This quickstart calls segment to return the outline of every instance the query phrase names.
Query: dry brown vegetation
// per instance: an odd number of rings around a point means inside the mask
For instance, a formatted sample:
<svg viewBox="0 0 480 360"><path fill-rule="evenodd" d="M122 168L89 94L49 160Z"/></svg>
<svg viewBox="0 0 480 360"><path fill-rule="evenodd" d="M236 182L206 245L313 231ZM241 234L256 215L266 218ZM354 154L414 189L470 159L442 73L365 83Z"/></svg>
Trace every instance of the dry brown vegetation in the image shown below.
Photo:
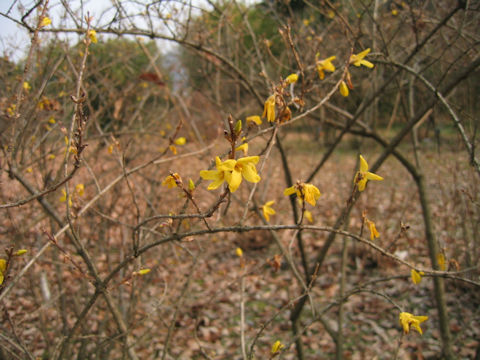
<svg viewBox="0 0 480 360"><path fill-rule="evenodd" d="M478 359L480 355L479 235L480 221L480 167L476 149L478 145L478 4L474 2L326 1L264 2L248 6L233 1L197 5L180 2L117 2L110 10L119 16L105 24L105 15L81 13L86 7L41 0L30 8L21 3L0 14L30 33L27 56L16 64L5 55L0 65L1 159L0 186L0 276L0 359L422 359ZM211 191L199 171L215 168L215 158L238 160L246 155L233 149L245 141L249 143L248 156L260 156L256 168L262 179L257 184L244 179L237 191L230 191L232 170L221 170L227 184ZM314 184L322 193L315 206L284 195L284 190L298 182ZM412 329L405 335L398 318L402 311L429 318L421 324L423 335ZM368 161L370 171L383 177L383 181L369 181L365 191L359 191L359 153ZM275 118L258 126L247 122L245 117L262 114L264 102L273 94ZM335 54L336 70L319 79L319 61ZM374 63L357 68L353 56L370 47L373 51L363 59ZM267 223L261 206L273 199L275 212ZM179 46L168 53L152 40L166 39ZM372 241L367 219L374 222L380 236ZM73 34L78 37L76 44L61 41L58 35ZM174 188L164 186L167 176L180 175ZM65 23L54 17L55 5L64 9ZM351 85L348 98L339 94L342 81ZM424 272L420 284L414 284L410 271ZM298 81L288 85L284 78L297 73ZM277 340L284 346L273 352L271 348ZM305 210L311 211L313 222L308 221Z"/></svg>

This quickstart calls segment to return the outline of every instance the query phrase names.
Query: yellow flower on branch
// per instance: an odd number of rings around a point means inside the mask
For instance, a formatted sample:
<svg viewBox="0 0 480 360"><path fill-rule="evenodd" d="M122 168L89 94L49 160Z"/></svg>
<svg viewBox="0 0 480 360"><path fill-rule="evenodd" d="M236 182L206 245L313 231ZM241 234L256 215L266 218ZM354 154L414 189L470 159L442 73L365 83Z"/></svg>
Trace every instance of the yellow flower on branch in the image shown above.
<svg viewBox="0 0 480 360"><path fill-rule="evenodd" d="M80 183L81 184L77 184L75 188L76 191L79 196L83 196L84 194L84 188L85 190L84 184Z"/></svg>
<svg viewBox="0 0 480 360"><path fill-rule="evenodd" d="M239 247L237 247L235 252L238 257L241 258L243 257L243 250Z"/></svg>
<svg viewBox="0 0 480 360"><path fill-rule="evenodd" d="M428 319L428 316L416 316L412 314L405 312L401 312L399 316L399 319L402 326L405 334L408 334L410 330L410 327L412 327L418 331L422 336L423 333L420 324Z"/></svg>
<svg viewBox="0 0 480 360"><path fill-rule="evenodd" d="M318 188L311 184L305 183L298 183L284 190L284 196L288 196L296 193L298 198L302 201L304 200L313 206L315 206L317 201L321 195L321 194Z"/></svg>
<svg viewBox="0 0 480 360"><path fill-rule="evenodd" d="M162 186L166 186L170 189L171 188L177 187L181 182L182 181L180 176L178 173L174 173L172 174L167 176L163 182L162 181Z"/></svg>
<svg viewBox="0 0 480 360"><path fill-rule="evenodd" d="M0 259L0 285L3 284L6 270L6 267L7 263L5 259Z"/></svg>
<svg viewBox="0 0 480 360"><path fill-rule="evenodd" d="M316 65L318 74L321 80L323 80L325 76L325 71L329 72L333 72L335 71L335 67L332 62L332 61L336 59L336 56L332 56L328 58L323 60L317 60Z"/></svg>
<svg viewBox="0 0 480 360"><path fill-rule="evenodd" d="M246 118L246 120L247 124L254 123L257 125L261 125L262 124L262 120L261 120L260 116L256 115L254 115Z"/></svg>
<svg viewBox="0 0 480 360"><path fill-rule="evenodd" d="M268 122L274 122L275 120L275 95L271 95L266 101L264 105L264 110L262 115L262 119L266 117Z"/></svg>
<svg viewBox="0 0 480 360"><path fill-rule="evenodd" d="M370 220L366 219L366 222L369 228L370 232L370 240L372 240L373 242L374 239L379 237L379 234L377 230L374 222Z"/></svg>
<svg viewBox="0 0 480 360"><path fill-rule="evenodd" d="M289 75L285 80L287 84L292 84L297 82L298 80L298 75L294 73L293 73Z"/></svg>
<svg viewBox="0 0 480 360"><path fill-rule="evenodd" d="M360 192L364 190L367 182L368 180L372 180L379 181L383 180L383 177L380 176L370 172L367 170L369 169L368 164L361 154L360 157L360 168L358 172L356 174L354 180L354 184L356 184Z"/></svg>
<svg viewBox="0 0 480 360"><path fill-rule="evenodd" d="M243 144L239 146L234 150L239 151L243 151L244 155L247 155L248 153L248 143L243 143Z"/></svg>
<svg viewBox="0 0 480 360"><path fill-rule="evenodd" d="M267 222L269 222L270 218L270 215L274 215L276 213L274 209L271 206L276 202L274 201L269 201L263 205L262 208L263 214Z"/></svg>
<svg viewBox="0 0 480 360"><path fill-rule="evenodd" d="M50 18L48 17L44 17L41 21L39 25L39 29L40 28L50 25L52 22Z"/></svg>
<svg viewBox="0 0 480 360"><path fill-rule="evenodd" d="M411 276L412 282L416 285L418 285L421 281L424 274L424 272L422 271L418 272L414 269L412 269L411 272Z"/></svg>
<svg viewBox="0 0 480 360"><path fill-rule="evenodd" d="M225 172L221 169L220 168L222 163L218 155L215 159L216 165L217 170L204 170L200 171L200 175L203 179L208 180L213 180L213 182L209 184L208 188L206 189L211 190L217 189L220 185L221 186L225 180Z"/></svg>
<svg viewBox="0 0 480 360"><path fill-rule="evenodd" d="M97 43L98 41L96 34L97 36L97 34L95 30L89 30L87 35L89 39L90 39L92 43Z"/></svg>
<svg viewBox="0 0 480 360"><path fill-rule="evenodd" d="M369 68L373 68L374 64L364 59L367 54L371 51L369 47L367 49L357 54L352 54L350 58L350 64L352 64L355 66L360 67L361 65L365 66Z"/></svg>
<svg viewBox="0 0 480 360"><path fill-rule="evenodd" d="M31 91L31 87L30 84L26 81L24 81L23 84L23 89L28 92L30 89Z"/></svg>
<svg viewBox="0 0 480 360"><path fill-rule="evenodd" d="M274 355L276 354L284 348L284 346L278 339L272 346L271 350L271 354Z"/></svg>
<svg viewBox="0 0 480 360"><path fill-rule="evenodd" d="M186 138L184 137L180 137L178 138L173 142L177 145L181 146L185 144L186 142Z"/></svg>
<svg viewBox="0 0 480 360"><path fill-rule="evenodd" d="M220 170L223 170L224 172L225 179L229 186L229 188L232 193L236 191L240 185L242 181L242 176L247 182L258 183L261 179L257 172L255 165L259 162L259 156L248 156L250 157L239 158L238 160L230 159L227 160L220 165Z"/></svg>
<svg viewBox="0 0 480 360"><path fill-rule="evenodd" d="M67 194L65 190L64 189L60 190L62 191L62 195L59 199L60 202L66 202L67 200ZM68 204L70 208L72 205L72 200L70 194L68 197Z"/></svg>
<svg viewBox="0 0 480 360"><path fill-rule="evenodd" d="M345 81L343 81L340 83L339 90L342 96L347 97L348 97L349 93L349 90L347 85Z"/></svg>
<svg viewBox="0 0 480 360"><path fill-rule="evenodd" d="M307 220L311 223L313 223L314 222L312 213L308 210L305 210L304 215Z"/></svg>

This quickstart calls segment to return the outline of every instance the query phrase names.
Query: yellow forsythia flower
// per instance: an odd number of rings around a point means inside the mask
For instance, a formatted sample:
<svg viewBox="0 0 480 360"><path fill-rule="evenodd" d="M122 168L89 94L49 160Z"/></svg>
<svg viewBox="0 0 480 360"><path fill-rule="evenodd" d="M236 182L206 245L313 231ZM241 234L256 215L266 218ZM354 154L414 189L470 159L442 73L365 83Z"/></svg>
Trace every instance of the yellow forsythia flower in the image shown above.
<svg viewBox="0 0 480 360"><path fill-rule="evenodd" d="M32 173L33 171L32 167L28 167L26 170L27 173Z"/></svg>
<svg viewBox="0 0 480 360"><path fill-rule="evenodd" d="M242 256L243 258L243 250L239 247L237 247L235 251L236 255L241 258Z"/></svg>
<svg viewBox="0 0 480 360"><path fill-rule="evenodd" d="M52 160L56 158L57 157L53 154L51 154L47 156L48 161L49 160Z"/></svg>
<svg viewBox="0 0 480 360"><path fill-rule="evenodd" d="M88 36L92 43L97 43L98 41L96 34L97 36L97 34L95 30L89 30L88 32Z"/></svg>
<svg viewBox="0 0 480 360"><path fill-rule="evenodd" d="M264 110L262 115L262 119L266 117L268 122L274 122L275 120L275 95L271 95L266 101L264 105Z"/></svg>
<svg viewBox="0 0 480 360"><path fill-rule="evenodd" d="M272 345L271 352L272 355L277 354L280 350L284 348L284 345L278 340Z"/></svg>
<svg viewBox="0 0 480 360"><path fill-rule="evenodd" d="M321 195L319 189L313 185L308 183L298 183L284 190L284 196L288 196L296 193L299 200L303 200L315 207L317 201Z"/></svg>
<svg viewBox="0 0 480 360"><path fill-rule="evenodd" d="M262 120L261 120L260 116L256 115L252 116L250 116L246 118L246 120L247 124L254 123L257 125L261 125L262 124Z"/></svg>
<svg viewBox="0 0 480 360"><path fill-rule="evenodd" d="M49 25L52 23L51 19L47 17L44 17L40 23L39 27L41 28Z"/></svg>
<svg viewBox="0 0 480 360"><path fill-rule="evenodd" d="M445 263L445 255L444 257L443 253L439 253L438 255L437 253L437 260L439 267L440 270L445 271L446 268Z"/></svg>
<svg viewBox="0 0 480 360"><path fill-rule="evenodd" d="M52 117L50 117L48 121L50 124L55 124L56 122L56 120Z"/></svg>
<svg viewBox="0 0 480 360"><path fill-rule="evenodd" d="M14 254L14 256L21 256L25 254L26 252L27 254L27 250L25 249L21 249L17 251Z"/></svg>
<svg viewBox="0 0 480 360"><path fill-rule="evenodd" d="M410 330L410 327L412 327L418 331L422 336L423 333L420 324L428 319L428 316L415 316L412 314L405 312L401 312L399 316L399 319L402 326L405 334L408 334Z"/></svg>
<svg viewBox="0 0 480 360"><path fill-rule="evenodd" d="M177 149L174 145L170 145L169 148L171 152L175 155L177 154Z"/></svg>
<svg viewBox="0 0 480 360"><path fill-rule="evenodd" d="M7 263L5 259L0 259L0 285L3 284L4 280L4 279L6 268Z"/></svg>
<svg viewBox="0 0 480 360"><path fill-rule="evenodd" d="M63 195L59 198L59 201L62 202L66 202L67 200L67 194L65 190L63 189L61 190ZM72 200L70 194L68 197L68 204L70 208L72 205Z"/></svg>
<svg viewBox="0 0 480 360"><path fill-rule="evenodd" d="M416 285L418 285L421 281L424 274L424 272L422 271L418 272L414 269L412 269L411 272L411 276L412 282Z"/></svg>
<svg viewBox="0 0 480 360"><path fill-rule="evenodd" d="M221 162L217 156L216 161L217 170L201 170L200 175L203 179L210 180L215 180L209 185L208 190L216 189L225 181L227 182L232 193L236 191L242 182L242 176L247 182L258 183L261 179L257 172L255 165L259 162L259 156L251 156L249 157L240 158L237 160L231 159Z"/></svg>
<svg viewBox="0 0 480 360"><path fill-rule="evenodd" d="M186 138L184 137L180 137L178 138L173 142L177 145L181 146L185 144L186 142Z"/></svg>
<svg viewBox="0 0 480 360"><path fill-rule="evenodd" d="M326 59L316 61L316 65L318 74L321 80L323 80L325 76L325 71L329 72L333 72L335 71L335 67L332 62L332 61L336 59L336 56L332 56Z"/></svg>
<svg viewBox="0 0 480 360"><path fill-rule="evenodd" d="M166 186L170 189L171 188L177 187L177 182L181 182L181 178L179 174L178 173L174 173L172 174L167 176L163 182L162 181L162 186Z"/></svg>
<svg viewBox="0 0 480 360"><path fill-rule="evenodd" d="M147 274L152 270L148 268L145 269L142 269L137 272L138 275L142 276Z"/></svg>
<svg viewBox="0 0 480 360"><path fill-rule="evenodd" d="M84 194L84 184L80 183L81 184L77 184L75 188L77 193L79 196L83 196Z"/></svg>
<svg viewBox="0 0 480 360"><path fill-rule="evenodd" d="M30 89L31 91L31 87L30 84L26 81L24 82L23 83L23 89L28 92Z"/></svg>
<svg viewBox="0 0 480 360"><path fill-rule="evenodd" d="M349 90L347 85L344 80L340 83L339 90L342 96L347 97L349 94Z"/></svg>
<svg viewBox="0 0 480 360"><path fill-rule="evenodd" d="M365 56L370 52L370 48L367 48L367 49L357 54L352 54L350 58L350 64L352 64L355 66L360 67L361 65L365 66L369 68L373 68L375 66L370 61L364 60Z"/></svg>
<svg viewBox="0 0 480 360"><path fill-rule="evenodd" d="M274 209L271 207L274 203L276 201L269 201L262 206L263 214L267 222L269 222L270 218L270 215L274 215L276 213Z"/></svg>
<svg viewBox="0 0 480 360"><path fill-rule="evenodd" d="M285 80L287 84L292 84L297 82L298 80L298 75L294 73L293 73L289 75Z"/></svg>
<svg viewBox="0 0 480 360"><path fill-rule="evenodd" d="M239 151L243 151L244 155L247 155L248 153L248 143L243 143L243 144L239 146L234 150Z"/></svg>
<svg viewBox="0 0 480 360"><path fill-rule="evenodd" d="M398 10L396 9L392 9L391 13L392 13L393 16L397 16L398 14Z"/></svg>
<svg viewBox="0 0 480 360"><path fill-rule="evenodd" d="M305 210L304 215L307 220L311 223L315 222L313 220L313 216L311 212L307 210Z"/></svg>
<svg viewBox="0 0 480 360"><path fill-rule="evenodd" d="M374 222L367 219L366 218L366 222L369 228L370 232L370 240L372 240L373 242L374 239L379 237L379 234L377 230Z"/></svg>
<svg viewBox="0 0 480 360"><path fill-rule="evenodd" d="M369 169L368 164L361 154L360 156L360 168L358 172L356 174L354 180L354 184L357 184L358 189L360 192L364 190L367 182L368 180L372 180L379 181L383 180L383 177L380 176L370 172L367 170Z"/></svg>

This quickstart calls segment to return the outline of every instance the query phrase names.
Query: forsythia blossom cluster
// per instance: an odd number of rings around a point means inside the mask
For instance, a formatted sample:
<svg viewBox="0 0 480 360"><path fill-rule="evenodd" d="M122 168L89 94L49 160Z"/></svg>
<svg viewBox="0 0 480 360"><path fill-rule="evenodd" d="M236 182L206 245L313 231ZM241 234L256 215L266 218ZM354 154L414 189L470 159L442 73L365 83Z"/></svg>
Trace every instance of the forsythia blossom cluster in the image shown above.
<svg viewBox="0 0 480 360"><path fill-rule="evenodd" d="M215 160L216 164L216 170L202 170L199 175L206 180L213 180L208 187L208 190L212 190L216 189L226 181L228 184L231 193L236 191L242 182L242 178L249 182L256 183L260 181L261 179L257 172L255 165L259 162L259 156L250 156L248 157L244 157L237 160L229 159L222 162L218 156Z"/></svg>

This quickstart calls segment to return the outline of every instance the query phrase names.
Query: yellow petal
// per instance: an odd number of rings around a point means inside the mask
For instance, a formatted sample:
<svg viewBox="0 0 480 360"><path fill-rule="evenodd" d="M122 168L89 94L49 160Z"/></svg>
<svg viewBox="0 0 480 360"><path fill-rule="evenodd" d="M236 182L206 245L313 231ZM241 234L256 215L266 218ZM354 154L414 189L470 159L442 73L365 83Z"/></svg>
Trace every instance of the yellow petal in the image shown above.
<svg viewBox="0 0 480 360"><path fill-rule="evenodd" d="M254 165L250 163L250 164L243 165L242 170L242 174L245 179L246 180L250 182L255 183L260 182L261 178L258 174L256 169Z"/></svg>
<svg viewBox="0 0 480 360"><path fill-rule="evenodd" d="M286 81L288 85L289 84L296 83L298 79L298 75L294 73L292 74L291 74L287 77L285 81Z"/></svg>
<svg viewBox="0 0 480 360"><path fill-rule="evenodd" d="M360 192L364 191L364 190L366 186L367 180L366 178L363 178L357 183L358 189Z"/></svg>
<svg viewBox="0 0 480 360"><path fill-rule="evenodd" d="M240 185L242 181L242 173L238 171L234 170L230 173L225 174L228 185L229 183L229 188L232 193L236 191Z"/></svg>
<svg viewBox="0 0 480 360"><path fill-rule="evenodd" d="M284 346L278 339L272 346L271 350L271 354L273 355L279 352Z"/></svg>
<svg viewBox="0 0 480 360"><path fill-rule="evenodd" d="M27 254L27 250L25 249L21 249L17 251L13 254L16 256L21 256L25 254L26 252Z"/></svg>
<svg viewBox="0 0 480 360"><path fill-rule="evenodd" d="M184 137L181 137L177 138L174 142L175 144L180 146L185 144L186 142L186 138Z"/></svg>
<svg viewBox="0 0 480 360"><path fill-rule="evenodd" d="M380 176L376 174L369 172L368 171L365 175L366 179L368 180L372 180L379 181L383 180L383 177Z"/></svg>
<svg viewBox="0 0 480 360"><path fill-rule="evenodd" d="M147 274L152 270L147 268L146 269L142 269L138 271L138 275L142 276Z"/></svg>
<svg viewBox="0 0 480 360"><path fill-rule="evenodd" d="M360 155L360 172L367 172L368 170L368 164L365 159L364 159L362 155Z"/></svg>
<svg viewBox="0 0 480 360"><path fill-rule="evenodd" d="M285 189L284 191L284 195L287 196L294 194L296 191L295 186L291 186L291 187Z"/></svg>
<svg viewBox="0 0 480 360"><path fill-rule="evenodd" d="M44 17L40 23L39 27L41 28L46 26L50 25L52 21L51 20L50 18L46 17Z"/></svg>
<svg viewBox="0 0 480 360"><path fill-rule="evenodd" d="M240 158L236 161L241 164L251 163L256 164L259 162L259 156L248 156L250 157L246 157Z"/></svg>
<svg viewBox="0 0 480 360"><path fill-rule="evenodd" d="M420 274L414 269L412 269L411 272L411 276L412 282L416 285L420 284L420 283L422 279Z"/></svg>
<svg viewBox="0 0 480 360"><path fill-rule="evenodd" d="M246 154L247 156L248 150L248 143L245 143L239 146L234 150L239 151L243 151L245 156Z"/></svg>
<svg viewBox="0 0 480 360"><path fill-rule="evenodd" d="M237 247L235 253L236 251L236 255L241 258L243 255L243 250L239 247Z"/></svg>
<svg viewBox="0 0 480 360"><path fill-rule="evenodd" d="M345 82L346 81L342 81L340 84L340 88L339 89L342 96L347 97L349 94L349 90Z"/></svg>
<svg viewBox="0 0 480 360"><path fill-rule="evenodd" d="M311 223L315 222L313 220L313 218L312 213L310 211L306 210L304 213L305 218Z"/></svg>
<svg viewBox="0 0 480 360"><path fill-rule="evenodd" d="M260 125L262 124L262 120L261 120L260 116L256 115L252 116L250 116L246 118L247 125L248 124L252 122L256 124L256 125Z"/></svg>
<svg viewBox="0 0 480 360"><path fill-rule="evenodd" d="M217 169L223 171L233 171L237 162L237 161L233 159L229 159L225 161L218 165L217 164Z"/></svg>

